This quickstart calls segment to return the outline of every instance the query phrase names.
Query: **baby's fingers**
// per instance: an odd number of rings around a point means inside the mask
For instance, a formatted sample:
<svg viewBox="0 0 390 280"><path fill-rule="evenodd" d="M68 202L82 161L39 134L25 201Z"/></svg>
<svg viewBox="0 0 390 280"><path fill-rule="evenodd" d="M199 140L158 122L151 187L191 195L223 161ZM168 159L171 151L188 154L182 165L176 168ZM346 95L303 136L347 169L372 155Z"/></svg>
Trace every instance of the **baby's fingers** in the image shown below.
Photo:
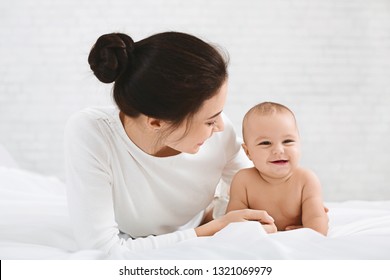
<svg viewBox="0 0 390 280"><path fill-rule="evenodd" d="M285 229L286 231L291 230L299 229L303 227L303 225L290 225L292 226L287 226Z"/></svg>

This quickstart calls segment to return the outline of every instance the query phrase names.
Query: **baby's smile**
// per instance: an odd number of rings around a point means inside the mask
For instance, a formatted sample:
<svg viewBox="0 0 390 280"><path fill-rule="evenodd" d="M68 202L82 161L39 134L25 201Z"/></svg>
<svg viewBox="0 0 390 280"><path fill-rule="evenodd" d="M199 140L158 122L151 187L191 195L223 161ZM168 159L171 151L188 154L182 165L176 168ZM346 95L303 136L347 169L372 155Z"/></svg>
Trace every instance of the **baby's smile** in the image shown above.
<svg viewBox="0 0 390 280"><path fill-rule="evenodd" d="M287 160L276 160L274 161L270 161L272 164L283 165L287 164L289 161Z"/></svg>

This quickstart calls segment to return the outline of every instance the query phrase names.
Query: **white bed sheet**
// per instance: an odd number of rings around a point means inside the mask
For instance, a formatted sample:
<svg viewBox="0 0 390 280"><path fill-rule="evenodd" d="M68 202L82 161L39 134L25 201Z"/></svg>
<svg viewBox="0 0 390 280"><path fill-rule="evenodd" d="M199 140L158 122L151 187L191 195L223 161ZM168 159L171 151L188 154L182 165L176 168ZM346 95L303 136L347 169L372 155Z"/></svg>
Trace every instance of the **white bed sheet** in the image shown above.
<svg viewBox="0 0 390 280"><path fill-rule="evenodd" d="M325 203L329 207L330 227L328 238L308 229L302 229L286 232L281 232L269 235L263 232L262 228L257 222L235 223L230 225L212 237L204 237L188 240L166 248L137 252L126 256L131 259L266 259L274 260L279 259L327 259L385 259L390 260L390 201L347 201L349 202ZM68 259L119 259L124 256L114 254L109 257L96 250L78 250L73 237L68 215L64 183L54 177L48 177L16 168L0 167L0 259L6 260L21 259L61 260Z"/></svg>

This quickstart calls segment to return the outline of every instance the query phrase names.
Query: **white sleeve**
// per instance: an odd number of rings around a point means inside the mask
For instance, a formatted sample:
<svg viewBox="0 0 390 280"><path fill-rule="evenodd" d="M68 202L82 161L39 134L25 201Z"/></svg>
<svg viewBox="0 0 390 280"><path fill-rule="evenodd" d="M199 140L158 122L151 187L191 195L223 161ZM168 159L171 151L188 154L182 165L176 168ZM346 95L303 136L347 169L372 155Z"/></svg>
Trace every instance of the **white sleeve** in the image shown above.
<svg viewBox="0 0 390 280"><path fill-rule="evenodd" d="M234 175L241 169L253 166L253 163L249 160L244 151L242 147L243 140L237 136L235 132L232 124L230 120L225 116L224 117L225 129L223 143L226 155L226 164L223 171L222 179L229 187Z"/></svg>
<svg viewBox="0 0 390 280"><path fill-rule="evenodd" d="M180 241L196 237L195 229L190 229L162 235L135 239L124 239L119 237L119 230L115 218L112 191L112 177L110 169L110 153L109 146L102 134L96 121L89 119L85 113L78 113L71 117L67 123L65 130L65 159L67 194L70 217L74 230L76 240L81 249L98 249L103 251L107 254L114 254L116 258L131 256L132 252L155 248L161 248Z"/></svg>
<svg viewBox="0 0 390 280"><path fill-rule="evenodd" d="M222 178L217 188L216 195L214 202L213 219L222 216L225 212L229 198L230 185L232 180L234 176L240 169L247 168L253 166L253 164L246 155L241 145L242 145L243 141L236 134L234 130L233 125L229 119L223 114L224 119L225 127L223 139L223 143L225 152L226 163L222 174Z"/></svg>

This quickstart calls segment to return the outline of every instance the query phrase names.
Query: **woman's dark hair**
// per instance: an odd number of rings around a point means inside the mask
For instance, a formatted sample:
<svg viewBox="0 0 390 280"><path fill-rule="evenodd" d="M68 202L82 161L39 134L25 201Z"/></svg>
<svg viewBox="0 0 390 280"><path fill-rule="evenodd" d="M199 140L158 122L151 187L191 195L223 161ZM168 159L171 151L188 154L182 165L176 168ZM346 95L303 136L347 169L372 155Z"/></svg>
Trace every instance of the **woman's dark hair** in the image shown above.
<svg viewBox="0 0 390 280"><path fill-rule="evenodd" d="M214 47L198 38L188 34L176 32L165 32L151 36L135 43L128 35L120 33L105 34L99 37L89 54L88 61L95 75L101 82L108 83L114 82L113 93L115 102L121 111L131 117L136 117L141 113L148 116L172 122L172 124L180 124L186 117L191 116L199 110L204 101L214 96L227 78L227 62Z"/></svg>

